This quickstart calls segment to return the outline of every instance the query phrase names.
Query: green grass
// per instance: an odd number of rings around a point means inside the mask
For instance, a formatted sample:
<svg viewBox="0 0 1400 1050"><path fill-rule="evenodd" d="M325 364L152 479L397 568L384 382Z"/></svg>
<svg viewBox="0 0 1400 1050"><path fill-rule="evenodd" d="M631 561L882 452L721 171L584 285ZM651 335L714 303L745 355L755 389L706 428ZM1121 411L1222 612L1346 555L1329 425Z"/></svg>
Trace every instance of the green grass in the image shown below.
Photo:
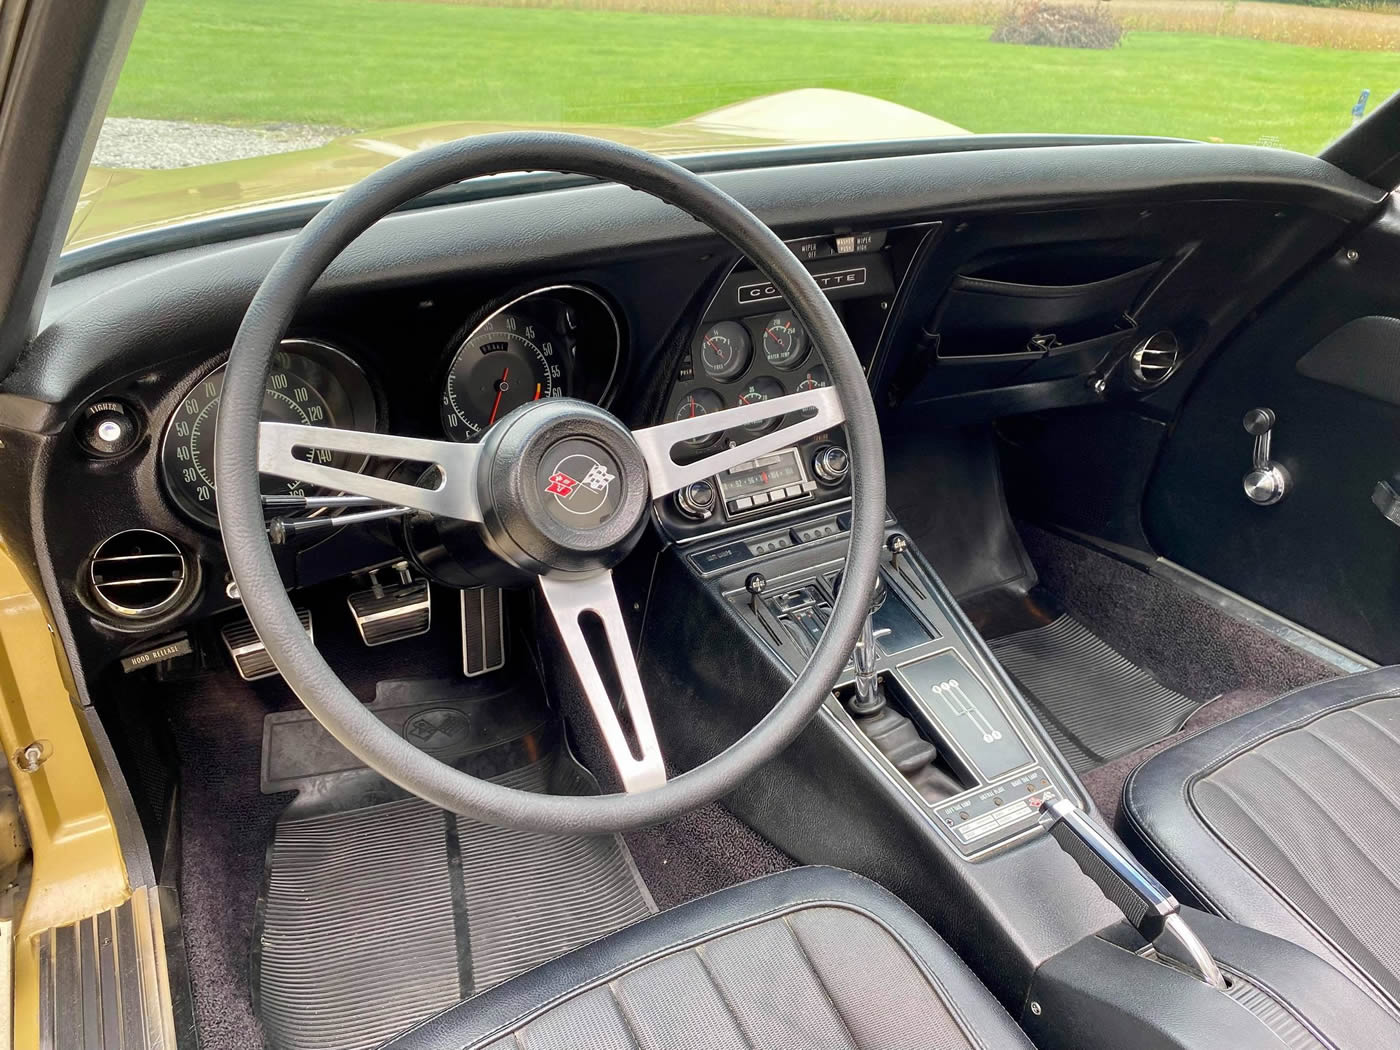
<svg viewBox="0 0 1400 1050"><path fill-rule="evenodd" d="M1251 143L1266 137L1288 147L1313 153L1349 124L1349 109L1362 88L1371 88L1373 107L1397 88L1400 66L1395 53L1338 51L1225 37L1147 32L1131 33L1116 51L1083 51L991 44L986 27L516 8L386 0L149 0L112 105L112 115L255 124L294 122L371 129L443 119L660 125L731 101L800 86L841 88L891 99L978 132L1144 133Z"/></svg>

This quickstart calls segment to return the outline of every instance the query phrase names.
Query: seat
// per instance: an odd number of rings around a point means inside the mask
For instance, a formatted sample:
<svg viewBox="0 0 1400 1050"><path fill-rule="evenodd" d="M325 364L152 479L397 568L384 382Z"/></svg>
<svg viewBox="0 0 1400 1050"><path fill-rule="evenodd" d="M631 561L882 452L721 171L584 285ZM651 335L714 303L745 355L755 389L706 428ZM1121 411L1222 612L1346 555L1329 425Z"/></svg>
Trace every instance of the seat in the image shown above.
<svg viewBox="0 0 1400 1050"><path fill-rule="evenodd" d="M806 867L755 880L669 910L537 968L451 1008L389 1041L382 1050L687 1050L843 1048L850 1050L1024 1050L1032 1045L1000 1005L954 953L914 912L886 891L856 875L830 868Z"/></svg>
<svg viewBox="0 0 1400 1050"><path fill-rule="evenodd" d="M1183 901L1304 946L1336 965L1374 995L1400 1006L1400 704L1400 666L1332 679L1290 692L1262 707L1204 731L1160 752L1125 781L1119 831L1141 858Z"/></svg>

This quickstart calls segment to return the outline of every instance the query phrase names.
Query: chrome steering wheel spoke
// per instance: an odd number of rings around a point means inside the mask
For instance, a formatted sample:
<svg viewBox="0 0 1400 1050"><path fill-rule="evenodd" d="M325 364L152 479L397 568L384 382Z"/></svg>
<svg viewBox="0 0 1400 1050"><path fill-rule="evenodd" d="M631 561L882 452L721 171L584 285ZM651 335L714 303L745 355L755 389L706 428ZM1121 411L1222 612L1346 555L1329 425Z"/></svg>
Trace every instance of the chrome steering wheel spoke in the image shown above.
<svg viewBox="0 0 1400 1050"><path fill-rule="evenodd" d="M846 418L834 388L827 387L798 393L635 431L633 435L647 464L651 497L658 498L757 458L790 446L795 442L836 426ZM688 440L797 413L800 417L775 430L690 462L678 463L673 456L675 447Z"/></svg>
<svg viewBox="0 0 1400 1050"><path fill-rule="evenodd" d="M540 588L558 627L570 659L625 792L632 793L659 787L666 783L665 767L610 571L580 579L539 577ZM617 673L636 744L635 750L623 727L614 698L610 696L580 621L588 612L597 616L603 627L603 637Z"/></svg>
<svg viewBox="0 0 1400 1050"><path fill-rule="evenodd" d="M481 449L476 445L316 426L263 421L259 426L258 468L259 472L322 486L329 489L458 520L480 523L482 514L477 491L477 473ZM429 463L437 466L442 477L438 486L430 489L341 468L314 458L317 452L336 453Z"/></svg>

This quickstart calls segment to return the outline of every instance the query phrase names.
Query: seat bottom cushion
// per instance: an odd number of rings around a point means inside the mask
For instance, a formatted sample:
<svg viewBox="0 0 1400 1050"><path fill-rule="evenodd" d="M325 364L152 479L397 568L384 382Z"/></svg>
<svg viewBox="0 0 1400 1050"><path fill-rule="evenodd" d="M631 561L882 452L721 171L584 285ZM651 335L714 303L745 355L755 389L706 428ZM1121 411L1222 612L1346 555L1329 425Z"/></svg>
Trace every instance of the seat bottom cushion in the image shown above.
<svg viewBox="0 0 1400 1050"><path fill-rule="evenodd" d="M653 1050L745 1050L756 1047L868 1050L1024 1050L1032 1045L992 996L926 924L892 895L852 873L825 868L799 868L729 889L656 916L523 975L421 1024L386 1044L394 1050Z"/></svg>
<svg viewBox="0 0 1400 1050"><path fill-rule="evenodd" d="M1389 1000L1400 1005L1400 840L1400 668L1386 668L1307 686L1234 720L1216 726L1153 757L1125 783L1121 831L1165 882L1186 901L1310 948Z"/></svg>

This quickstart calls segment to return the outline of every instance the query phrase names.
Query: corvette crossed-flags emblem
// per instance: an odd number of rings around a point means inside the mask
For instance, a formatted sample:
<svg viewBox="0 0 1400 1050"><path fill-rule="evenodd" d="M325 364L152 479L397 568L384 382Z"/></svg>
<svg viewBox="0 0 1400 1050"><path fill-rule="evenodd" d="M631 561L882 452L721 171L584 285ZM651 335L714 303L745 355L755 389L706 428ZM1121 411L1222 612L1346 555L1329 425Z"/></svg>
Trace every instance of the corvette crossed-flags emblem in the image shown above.
<svg viewBox="0 0 1400 1050"><path fill-rule="evenodd" d="M582 480L578 480L559 470L551 475L545 491L563 498L569 498L577 487L581 485L595 492L604 492L616 477L600 464L595 464L587 473Z"/></svg>

